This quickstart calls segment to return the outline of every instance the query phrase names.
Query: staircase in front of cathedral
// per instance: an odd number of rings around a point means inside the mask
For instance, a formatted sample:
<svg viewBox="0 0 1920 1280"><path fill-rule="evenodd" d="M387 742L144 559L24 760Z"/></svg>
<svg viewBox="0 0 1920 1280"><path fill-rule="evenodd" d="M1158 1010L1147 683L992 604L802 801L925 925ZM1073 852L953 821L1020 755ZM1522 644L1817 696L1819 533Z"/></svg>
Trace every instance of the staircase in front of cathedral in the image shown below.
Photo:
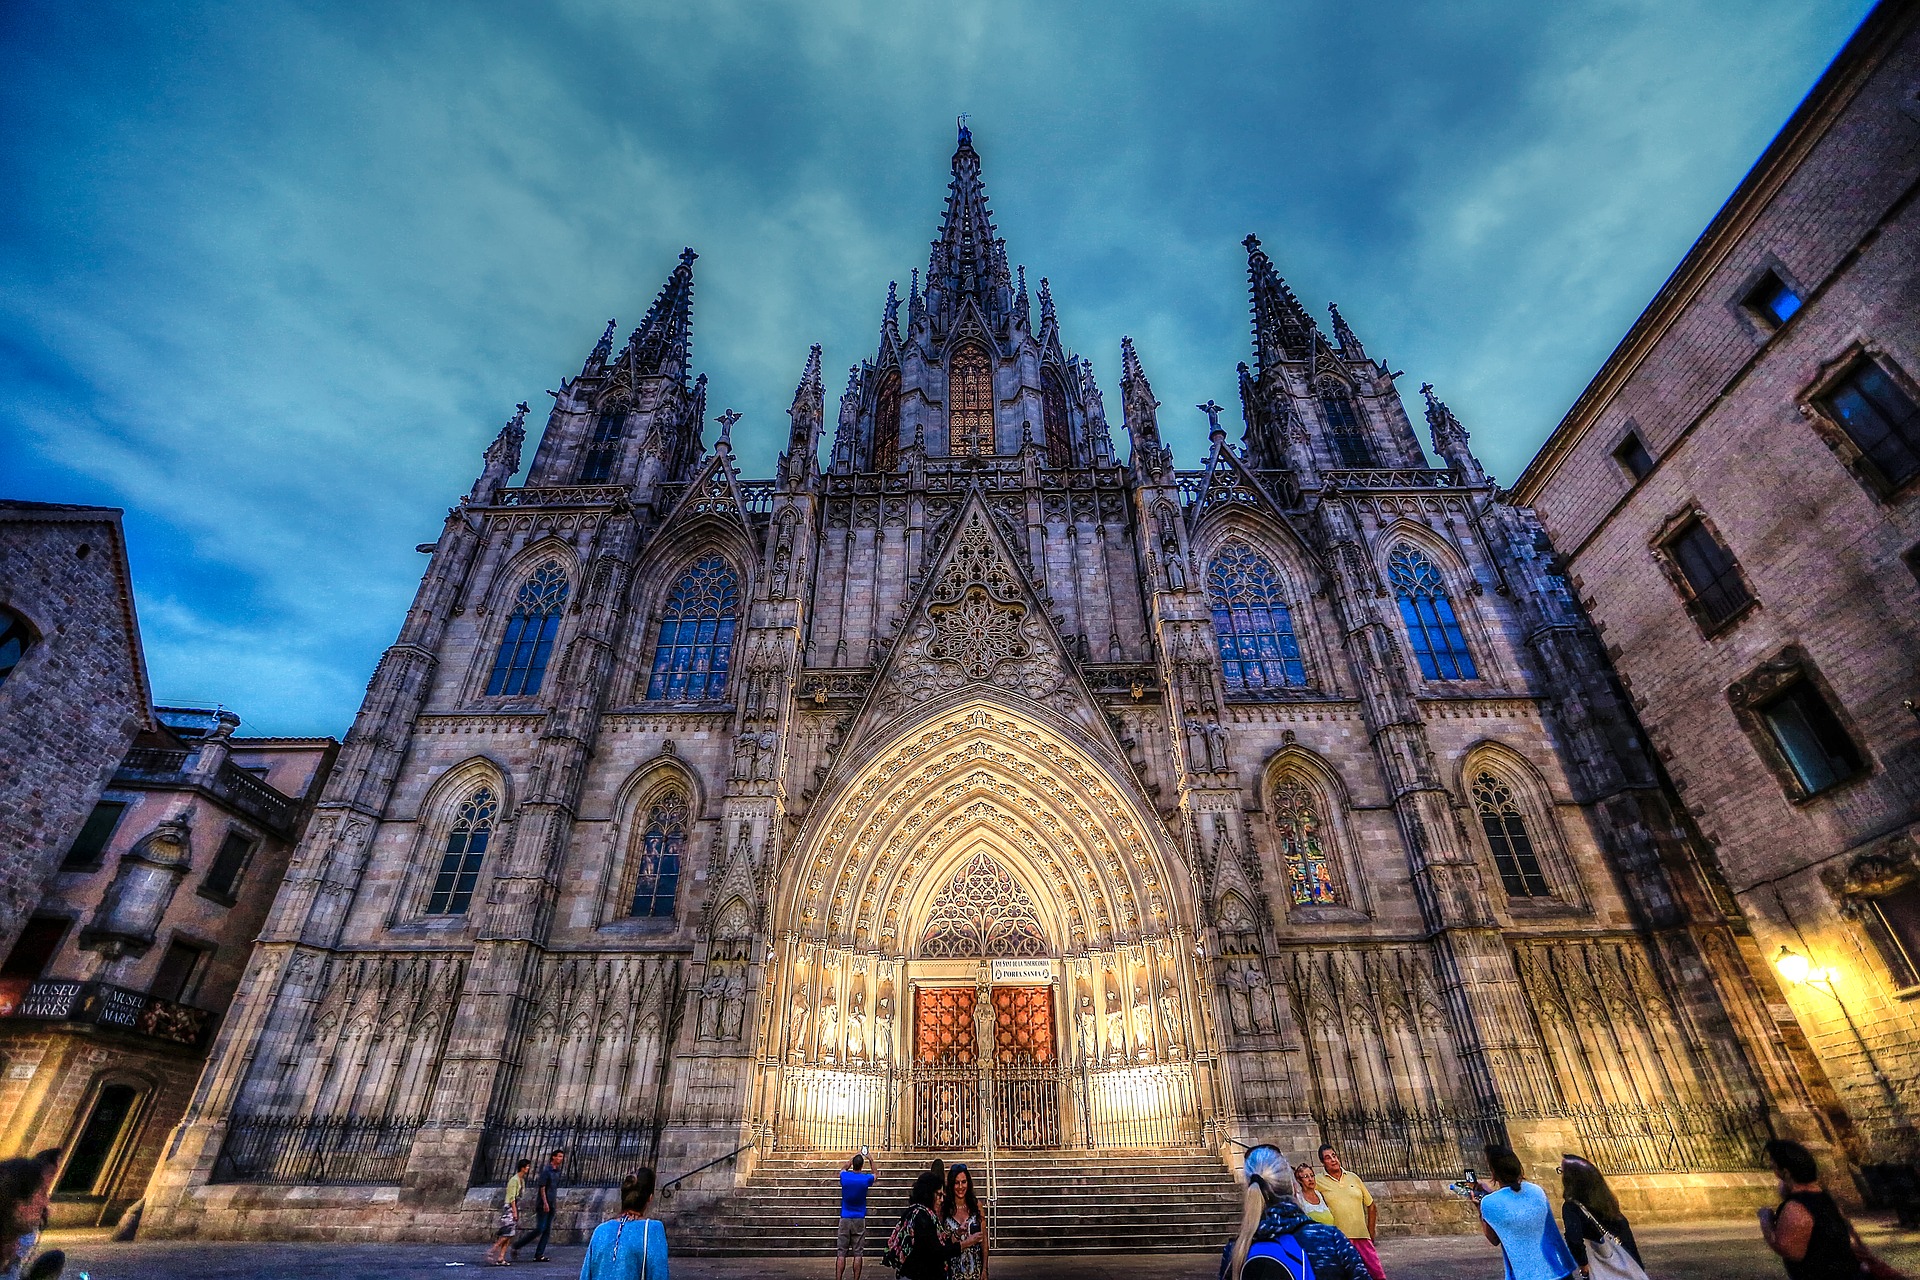
<svg viewBox="0 0 1920 1280"><path fill-rule="evenodd" d="M1238 1227L1240 1198L1234 1177L1207 1151L1096 1152L1055 1150L1002 1153L994 1161L993 1250L1007 1254L1216 1252ZM776 1154L763 1161L746 1182L721 1200L680 1215L673 1245L676 1255L832 1256L838 1222L840 1161L827 1157ZM877 1265L915 1177L928 1167L928 1157L901 1155L880 1158L870 1198L866 1250L870 1264ZM978 1175L989 1167L983 1153L945 1152L947 1163L963 1162Z"/></svg>

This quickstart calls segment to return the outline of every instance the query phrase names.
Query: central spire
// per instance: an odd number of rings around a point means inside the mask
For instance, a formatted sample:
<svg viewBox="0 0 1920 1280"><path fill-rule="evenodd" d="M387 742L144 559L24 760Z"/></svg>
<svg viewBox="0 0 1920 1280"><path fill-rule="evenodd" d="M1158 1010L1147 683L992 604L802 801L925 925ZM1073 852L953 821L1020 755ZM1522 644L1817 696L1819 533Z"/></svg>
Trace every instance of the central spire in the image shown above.
<svg viewBox="0 0 1920 1280"><path fill-rule="evenodd" d="M963 116L952 164L952 175L941 230L931 249L925 289L928 315L937 329L944 331L955 321L964 299L974 299L990 323L996 324L1013 309L1012 279L1003 242L997 238L981 175L980 159Z"/></svg>

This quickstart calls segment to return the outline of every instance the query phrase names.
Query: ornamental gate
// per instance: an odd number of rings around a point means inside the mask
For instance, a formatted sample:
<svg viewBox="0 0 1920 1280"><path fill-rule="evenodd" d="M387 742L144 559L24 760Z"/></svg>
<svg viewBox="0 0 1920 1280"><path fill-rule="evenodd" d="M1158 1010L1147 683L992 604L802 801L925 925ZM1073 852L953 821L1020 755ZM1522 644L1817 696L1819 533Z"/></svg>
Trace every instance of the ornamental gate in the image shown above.
<svg viewBox="0 0 1920 1280"><path fill-rule="evenodd" d="M915 988L914 1059L912 1070L912 1141L916 1147L939 1149L976 1149L984 1143L982 1099L990 1099L993 1141L1000 1147L1030 1149L1059 1146L1061 1138L1062 1077L1055 1040L1053 987L994 987L990 996L992 1053L985 1061L980 1057L981 1015L977 989L969 986Z"/></svg>

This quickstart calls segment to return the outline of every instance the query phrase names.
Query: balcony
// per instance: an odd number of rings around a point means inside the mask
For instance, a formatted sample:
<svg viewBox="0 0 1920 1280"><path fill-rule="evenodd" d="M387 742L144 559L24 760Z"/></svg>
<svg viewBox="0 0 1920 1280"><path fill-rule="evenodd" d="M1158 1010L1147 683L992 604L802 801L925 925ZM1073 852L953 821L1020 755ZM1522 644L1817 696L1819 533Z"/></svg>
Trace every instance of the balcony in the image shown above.
<svg viewBox="0 0 1920 1280"><path fill-rule="evenodd" d="M42 978L28 984L0 983L0 1018L93 1026L192 1049L203 1048L218 1018L214 1012L104 983Z"/></svg>
<svg viewBox="0 0 1920 1280"><path fill-rule="evenodd" d="M291 835L300 804L228 760L216 774L202 774L191 768L194 751L160 748L135 748L128 752L114 778L115 785L156 788L198 789L280 835Z"/></svg>

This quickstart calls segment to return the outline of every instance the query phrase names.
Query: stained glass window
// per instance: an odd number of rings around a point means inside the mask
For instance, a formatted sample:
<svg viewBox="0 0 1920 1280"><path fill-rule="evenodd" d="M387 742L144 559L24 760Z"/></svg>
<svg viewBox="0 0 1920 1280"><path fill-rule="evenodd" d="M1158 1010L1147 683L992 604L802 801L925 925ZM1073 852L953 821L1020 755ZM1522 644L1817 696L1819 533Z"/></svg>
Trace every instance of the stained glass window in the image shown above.
<svg viewBox="0 0 1920 1280"><path fill-rule="evenodd" d="M1425 679L1477 679L1477 672L1440 573L1428 558L1409 544L1400 544L1390 555L1390 576L1412 647Z"/></svg>
<svg viewBox="0 0 1920 1280"><path fill-rule="evenodd" d="M602 408L597 418L582 465L579 479L581 483L596 483L608 480L618 456L627 412L626 403L616 402Z"/></svg>
<svg viewBox="0 0 1920 1280"><path fill-rule="evenodd" d="M967 343L954 351L949 365L949 453L953 455L991 455L994 451L994 410L991 366L987 352L978 345Z"/></svg>
<svg viewBox="0 0 1920 1280"><path fill-rule="evenodd" d="M1356 468L1371 468L1377 465L1363 430L1358 412L1344 387L1329 382L1321 385L1320 402L1327 426L1329 440L1341 466Z"/></svg>
<svg viewBox="0 0 1920 1280"><path fill-rule="evenodd" d="M480 787L460 806L448 835L426 911L434 915L461 915L467 912L488 847L497 809L496 797L489 787Z"/></svg>
<svg viewBox="0 0 1920 1280"><path fill-rule="evenodd" d="M1046 457L1048 465L1055 467L1067 467L1073 465L1071 434L1066 395L1059 377L1050 366L1045 366L1041 374L1041 387Z"/></svg>
<svg viewBox="0 0 1920 1280"><path fill-rule="evenodd" d="M1228 689L1238 691L1304 686L1307 682L1301 651L1279 580L1271 562L1243 544L1235 543L1221 550L1209 561L1207 582L1217 642Z"/></svg>
<svg viewBox="0 0 1920 1280"><path fill-rule="evenodd" d="M707 556L698 561L678 582L663 611L647 697L651 700L697 700L724 697L736 624L738 592L735 574L720 556Z"/></svg>
<svg viewBox="0 0 1920 1280"><path fill-rule="evenodd" d="M1332 861L1323 843L1321 821L1313 791L1298 779L1285 779L1274 790L1273 817L1280 836L1291 902L1297 905L1334 904L1340 900L1333 876Z"/></svg>
<svg viewBox="0 0 1920 1280"><path fill-rule="evenodd" d="M957 871L935 899L922 940L921 955L935 957L1045 956L1049 950L1031 897L996 859L981 852Z"/></svg>
<svg viewBox="0 0 1920 1280"><path fill-rule="evenodd" d="M655 800L649 807L646 828L639 838L639 851L631 914L637 917L670 917L674 914L677 889L687 831L689 809L686 797L678 791L670 791Z"/></svg>
<svg viewBox="0 0 1920 1280"><path fill-rule="evenodd" d="M1516 897L1551 896L1551 890L1543 874L1522 813L1508 785L1489 771L1481 771L1472 785L1475 804L1507 894Z"/></svg>
<svg viewBox="0 0 1920 1280"><path fill-rule="evenodd" d="M872 469L876 471L892 471L898 466L901 403L899 374L890 371L882 380L877 396L873 427L873 454Z"/></svg>
<svg viewBox="0 0 1920 1280"><path fill-rule="evenodd" d="M568 592L568 581L558 562L548 560L519 588L486 690L489 695L533 695L539 693Z"/></svg>

